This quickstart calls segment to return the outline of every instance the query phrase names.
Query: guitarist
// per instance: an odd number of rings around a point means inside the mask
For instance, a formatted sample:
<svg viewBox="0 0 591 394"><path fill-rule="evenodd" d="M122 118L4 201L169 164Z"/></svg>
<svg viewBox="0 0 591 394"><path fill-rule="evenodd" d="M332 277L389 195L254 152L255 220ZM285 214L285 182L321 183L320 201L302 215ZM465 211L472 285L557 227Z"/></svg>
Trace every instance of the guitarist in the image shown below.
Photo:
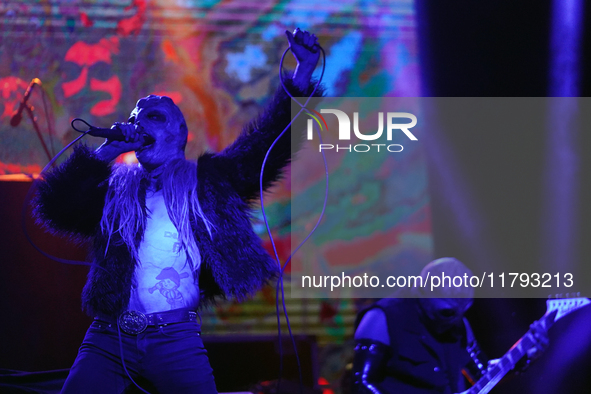
<svg viewBox="0 0 591 394"><path fill-rule="evenodd" d="M486 372L487 366L495 363L493 359L489 364L480 351L464 314L472 305L473 291L472 287L441 287L436 294L429 294L440 298L384 298L360 313L357 319L355 337L356 343L353 367L354 377L353 394L402 393L406 394L457 393L469 388L469 383L476 381ZM442 272L450 276L472 275L471 271L455 258L441 258L430 263L422 270L421 275L425 281L427 274L440 276ZM526 366L531 358L538 357L548 345L547 331L540 324L533 324L532 329L536 343L519 364ZM413 289L416 293L397 294L420 297L424 295Z"/></svg>

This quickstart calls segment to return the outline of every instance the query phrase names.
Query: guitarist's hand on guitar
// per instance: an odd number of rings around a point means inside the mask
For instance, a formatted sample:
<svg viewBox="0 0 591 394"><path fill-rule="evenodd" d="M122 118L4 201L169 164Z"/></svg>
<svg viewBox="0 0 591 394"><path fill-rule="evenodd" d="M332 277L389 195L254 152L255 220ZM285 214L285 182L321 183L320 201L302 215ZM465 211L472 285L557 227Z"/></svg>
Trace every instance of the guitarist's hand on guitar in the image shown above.
<svg viewBox="0 0 591 394"><path fill-rule="evenodd" d="M547 300L547 310L545 315L540 320L533 323L527 333L515 343L511 349L499 360L495 360L489 364L487 373L476 382L471 388L458 394L487 394L506 374L512 370L517 374L524 372L533 359L537 358L547 349L549 342L547 331L557 320L578 309L591 304L591 300L587 298L578 297L580 298L562 299L551 299Z"/></svg>
<svg viewBox="0 0 591 394"><path fill-rule="evenodd" d="M541 356L545 352L549 345L548 330L541 321L536 321L530 325L530 329L528 332L534 342L531 348L528 349L525 356L517 362L514 369L517 374L522 374L528 369L530 364Z"/></svg>
<svg viewBox="0 0 591 394"><path fill-rule="evenodd" d="M536 321L530 325L530 332L535 342L533 346L527 351L527 358L532 361L538 358L548 349L549 343L548 330L541 321Z"/></svg>
<svg viewBox="0 0 591 394"><path fill-rule="evenodd" d="M495 367L500 361L500 359L492 359L488 361L487 368L489 370Z"/></svg>

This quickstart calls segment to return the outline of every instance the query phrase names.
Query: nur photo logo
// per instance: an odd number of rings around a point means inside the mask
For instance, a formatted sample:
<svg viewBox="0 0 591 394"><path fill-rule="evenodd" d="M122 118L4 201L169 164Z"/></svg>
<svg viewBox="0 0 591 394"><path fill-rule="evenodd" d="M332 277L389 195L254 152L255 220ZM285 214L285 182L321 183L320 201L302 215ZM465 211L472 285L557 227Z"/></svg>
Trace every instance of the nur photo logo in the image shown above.
<svg viewBox="0 0 591 394"><path fill-rule="evenodd" d="M352 113L353 117L353 122L348 114L344 111L332 108L324 108L319 111L313 110L306 113L311 117L307 122L307 140L314 140L314 124L315 122L321 133L328 132L329 128L326 119L322 114L330 114L335 116L338 123L338 141L355 141L355 139L363 141L376 141L383 137L385 127L386 139L388 143L331 144L325 143L318 143L318 151L329 150L355 152L363 153L373 151L379 152L384 151L395 153L404 151L403 145L396 143L390 143L393 139L394 133L400 133L407 137L410 141L418 141L417 137L409 130L417 125L417 118L414 114L406 112L386 112L384 117L384 112L377 112L377 114L370 114L367 116L375 119L376 116L379 124L376 132L362 132L359 125L360 121L359 112L355 111Z"/></svg>

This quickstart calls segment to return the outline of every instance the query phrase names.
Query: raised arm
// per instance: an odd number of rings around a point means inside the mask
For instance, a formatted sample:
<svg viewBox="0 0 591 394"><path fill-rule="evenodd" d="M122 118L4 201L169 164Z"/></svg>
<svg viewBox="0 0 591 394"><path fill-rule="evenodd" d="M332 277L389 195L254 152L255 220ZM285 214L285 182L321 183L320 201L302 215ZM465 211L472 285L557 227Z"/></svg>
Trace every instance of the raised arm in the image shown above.
<svg viewBox="0 0 591 394"><path fill-rule="evenodd" d="M274 141L291 121L291 99L284 91L282 86L279 86L274 96L264 112L253 121L244 127L239 137L228 147L222 152L211 157L207 156L203 158L205 162L211 159L211 164L215 166L217 172L227 179L244 200L252 200L258 196L260 171L263 161L268 150ZM295 33L286 32L290 46L298 64L293 76L284 77L286 87L293 97L305 97L311 95L314 90L316 83L310 79L317 64L320 52L317 46L317 38L313 35L296 29ZM267 160L264 171L263 185L265 189L280 177L282 168L290 162L292 147L291 130L287 130L274 146ZM313 95L318 97L322 95L323 89L317 89ZM301 136L295 136L294 143L301 143ZM293 147L294 152L298 147Z"/></svg>

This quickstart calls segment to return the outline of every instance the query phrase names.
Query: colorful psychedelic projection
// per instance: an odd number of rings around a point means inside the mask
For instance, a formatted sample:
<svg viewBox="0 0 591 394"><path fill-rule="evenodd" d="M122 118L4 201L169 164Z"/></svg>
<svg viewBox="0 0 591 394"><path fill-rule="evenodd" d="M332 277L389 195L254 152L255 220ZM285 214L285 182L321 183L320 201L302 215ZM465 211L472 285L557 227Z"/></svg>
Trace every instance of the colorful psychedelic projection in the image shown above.
<svg viewBox="0 0 591 394"><path fill-rule="evenodd" d="M99 127L109 127L113 122L126 120L137 99L150 94L168 95L181 107L189 126L188 158L195 158L204 150L218 151L234 140L243 124L253 118L279 84L279 61L287 45L284 30L298 27L315 33L327 53L324 81L328 96L363 97L415 97L419 95L418 48L412 0L391 1L369 0L214 1L180 0L48 0L12 1L0 2L1 27L0 36L0 174L38 173L49 160L27 114L17 127L10 127L10 119L32 78L40 78L45 95L39 87L34 88L30 101L48 151L53 155L78 135L69 125L72 118L80 117ZM414 158L412 162L377 162L366 165L352 156L343 159L339 170L349 175L350 185L339 185L340 203L327 212L326 222L335 228L345 215L362 221L365 210L376 201L388 201L388 191L362 182L368 173L387 176L398 169L414 174L410 183L397 185L395 201L414 205L408 209L412 216L364 223L370 236L349 241L350 251L393 245L406 237L424 237L423 246L399 250L400 258L424 265L431 256L429 200L425 162ZM351 335L354 316L357 310L354 300L307 300L289 299L289 282L286 292L295 333L318 334L321 343L340 343ZM204 316L204 323L219 333L271 333L275 331L274 289L268 288L247 304L225 303ZM266 209L282 261L288 257L291 249L290 232L290 182L285 181L265 198ZM322 163L319 159L308 183L309 188L323 190ZM260 211L253 216L255 227L271 251ZM328 258L320 270L327 274L343 271ZM100 139L88 137L86 143L95 146L101 143ZM330 245L330 232L324 232L322 241ZM118 160L135 161L132 152ZM294 63L290 61L284 66L293 69ZM320 192L317 204L323 204ZM334 247L348 247L335 242Z"/></svg>

